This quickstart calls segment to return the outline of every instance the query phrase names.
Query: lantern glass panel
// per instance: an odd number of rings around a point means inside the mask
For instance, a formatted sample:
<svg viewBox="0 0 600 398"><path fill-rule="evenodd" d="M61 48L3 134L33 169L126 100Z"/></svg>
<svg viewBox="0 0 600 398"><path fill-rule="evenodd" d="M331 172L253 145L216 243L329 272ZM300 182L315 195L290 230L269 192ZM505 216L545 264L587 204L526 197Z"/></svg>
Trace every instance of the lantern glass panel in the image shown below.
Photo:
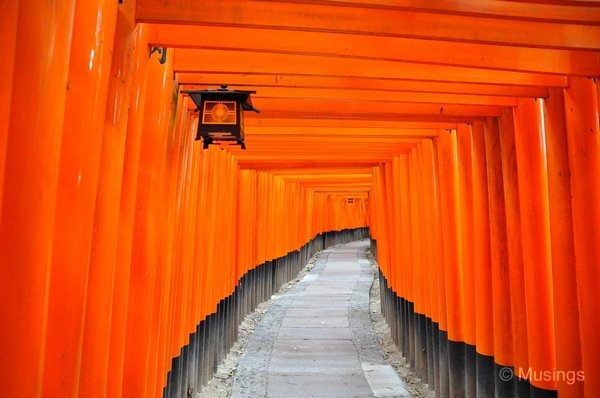
<svg viewBox="0 0 600 398"><path fill-rule="evenodd" d="M219 125L233 125L237 124L237 103L234 101L208 101L207 99L204 103L202 124Z"/></svg>

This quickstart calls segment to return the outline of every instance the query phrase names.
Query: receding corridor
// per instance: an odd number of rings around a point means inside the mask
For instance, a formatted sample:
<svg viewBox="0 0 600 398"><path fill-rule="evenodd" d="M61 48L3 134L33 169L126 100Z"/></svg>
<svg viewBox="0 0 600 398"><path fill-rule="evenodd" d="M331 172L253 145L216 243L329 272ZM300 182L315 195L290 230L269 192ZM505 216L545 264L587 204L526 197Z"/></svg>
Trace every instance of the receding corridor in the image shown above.
<svg viewBox="0 0 600 398"><path fill-rule="evenodd" d="M289 291L278 298L264 317L252 336L238 366L232 394L232 398L253 397L377 397L402 397L409 396L400 379L391 366L385 362L381 346L373 330L369 314L369 292L374 276L366 253L370 243L366 240L336 246L321 253L315 268Z"/></svg>

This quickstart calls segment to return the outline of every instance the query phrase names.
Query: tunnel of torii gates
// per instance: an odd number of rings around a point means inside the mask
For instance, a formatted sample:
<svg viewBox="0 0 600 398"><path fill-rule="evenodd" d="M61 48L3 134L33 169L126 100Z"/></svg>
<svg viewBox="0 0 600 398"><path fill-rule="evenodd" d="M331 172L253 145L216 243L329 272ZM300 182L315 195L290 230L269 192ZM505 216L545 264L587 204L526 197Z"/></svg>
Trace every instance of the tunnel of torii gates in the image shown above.
<svg viewBox="0 0 600 398"><path fill-rule="evenodd" d="M198 392L234 339L240 319L297 272L312 254L330 245L370 236L381 274L384 312L396 342L421 379L441 397L544 396L600 398L600 134L599 130L600 4L592 1L409 0L217 1L171 0L6 0L0 12L0 204L0 389L3 397L122 397L182 396ZM235 145L203 147L194 140L199 116L189 96L180 91L221 85L258 92L251 98L261 114L246 112L246 151ZM507 380L505 367L517 376Z"/></svg>

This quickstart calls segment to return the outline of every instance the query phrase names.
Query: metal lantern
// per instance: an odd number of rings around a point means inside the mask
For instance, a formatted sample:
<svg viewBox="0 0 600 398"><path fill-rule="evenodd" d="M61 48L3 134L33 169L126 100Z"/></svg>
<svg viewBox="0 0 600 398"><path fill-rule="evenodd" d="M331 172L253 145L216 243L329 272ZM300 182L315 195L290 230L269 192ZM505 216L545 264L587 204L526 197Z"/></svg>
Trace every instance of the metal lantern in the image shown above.
<svg viewBox="0 0 600 398"><path fill-rule="evenodd" d="M208 90L187 90L181 92L189 94L200 112L196 140L203 139L203 148L206 149L210 144L227 141L241 145L242 149L246 149L244 140L243 111L253 111L259 113L260 111L252 105L250 95L256 92L252 91L228 90L226 85L222 85L220 89Z"/></svg>

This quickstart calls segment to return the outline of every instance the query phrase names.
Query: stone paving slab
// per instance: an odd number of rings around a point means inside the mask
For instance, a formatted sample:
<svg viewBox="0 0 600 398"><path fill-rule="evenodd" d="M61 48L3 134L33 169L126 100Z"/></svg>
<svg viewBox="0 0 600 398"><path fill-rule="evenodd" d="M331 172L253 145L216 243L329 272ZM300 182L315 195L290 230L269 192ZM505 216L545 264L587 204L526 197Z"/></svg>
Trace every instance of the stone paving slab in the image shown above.
<svg viewBox="0 0 600 398"><path fill-rule="evenodd" d="M347 316L348 312L348 308L310 308L310 312L307 307L295 307L287 310L285 314L285 318L300 317L323 317L321 316L332 317Z"/></svg>
<svg viewBox="0 0 600 398"><path fill-rule="evenodd" d="M238 365L232 391L232 398L298 398L303 397L352 398L408 396L401 381L393 369L385 361L382 349L372 327L369 311L369 292L374 276L366 255L369 242L365 240L345 245L338 246L322 252L313 270L285 294L277 298L276 302L264 316L261 322L252 335Z"/></svg>
<svg viewBox="0 0 600 398"><path fill-rule="evenodd" d="M312 339L329 340L336 340L343 339L352 340L352 334L350 328L326 328L304 327L281 327L277 338L281 340L292 340L303 339L308 340Z"/></svg>
<svg viewBox="0 0 600 398"><path fill-rule="evenodd" d="M356 355L356 349L352 340L315 340L277 340L273 346L273 352L279 351L285 353L310 353L314 355L330 355L334 354L345 355Z"/></svg>
<svg viewBox="0 0 600 398"><path fill-rule="evenodd" d="M282 322L282 327L340 327L349 328L349 323L347 315L340 317L328 317L324 316L318 317L291 317L285 316Z"/></svg>
<svg viewBox="0 0 600 398"><path fill-rule="evenodd" d="M284 357L272 356L269 369L269 375L278 374L332 374L341 375L356 372L360 372L362 368L356 365L356 355L352 356L341 356L319 357L315 358L309 355L296 355L298 356Z"/></svg>
<svg viewBox="0 0 600 398"><path fill-rule="evenodd" d="M268 398L301 398L312 397L335 398L344 398L355 397L359 398L374 397L368 385L363 382L364 377L360 371L338 376L326 375L301 374L293 375L269 375Z"/></svg>
<svg viewBox="0 0 600 398"><path fill-rule="evenodd" d="M379 398L385 398L390 397L394 398L405 397L410 397L409 393L404 386L404 384L401 380L398 375L390 365L377 365L362 362L362 367L366 378L375 396Z"/></svg>

